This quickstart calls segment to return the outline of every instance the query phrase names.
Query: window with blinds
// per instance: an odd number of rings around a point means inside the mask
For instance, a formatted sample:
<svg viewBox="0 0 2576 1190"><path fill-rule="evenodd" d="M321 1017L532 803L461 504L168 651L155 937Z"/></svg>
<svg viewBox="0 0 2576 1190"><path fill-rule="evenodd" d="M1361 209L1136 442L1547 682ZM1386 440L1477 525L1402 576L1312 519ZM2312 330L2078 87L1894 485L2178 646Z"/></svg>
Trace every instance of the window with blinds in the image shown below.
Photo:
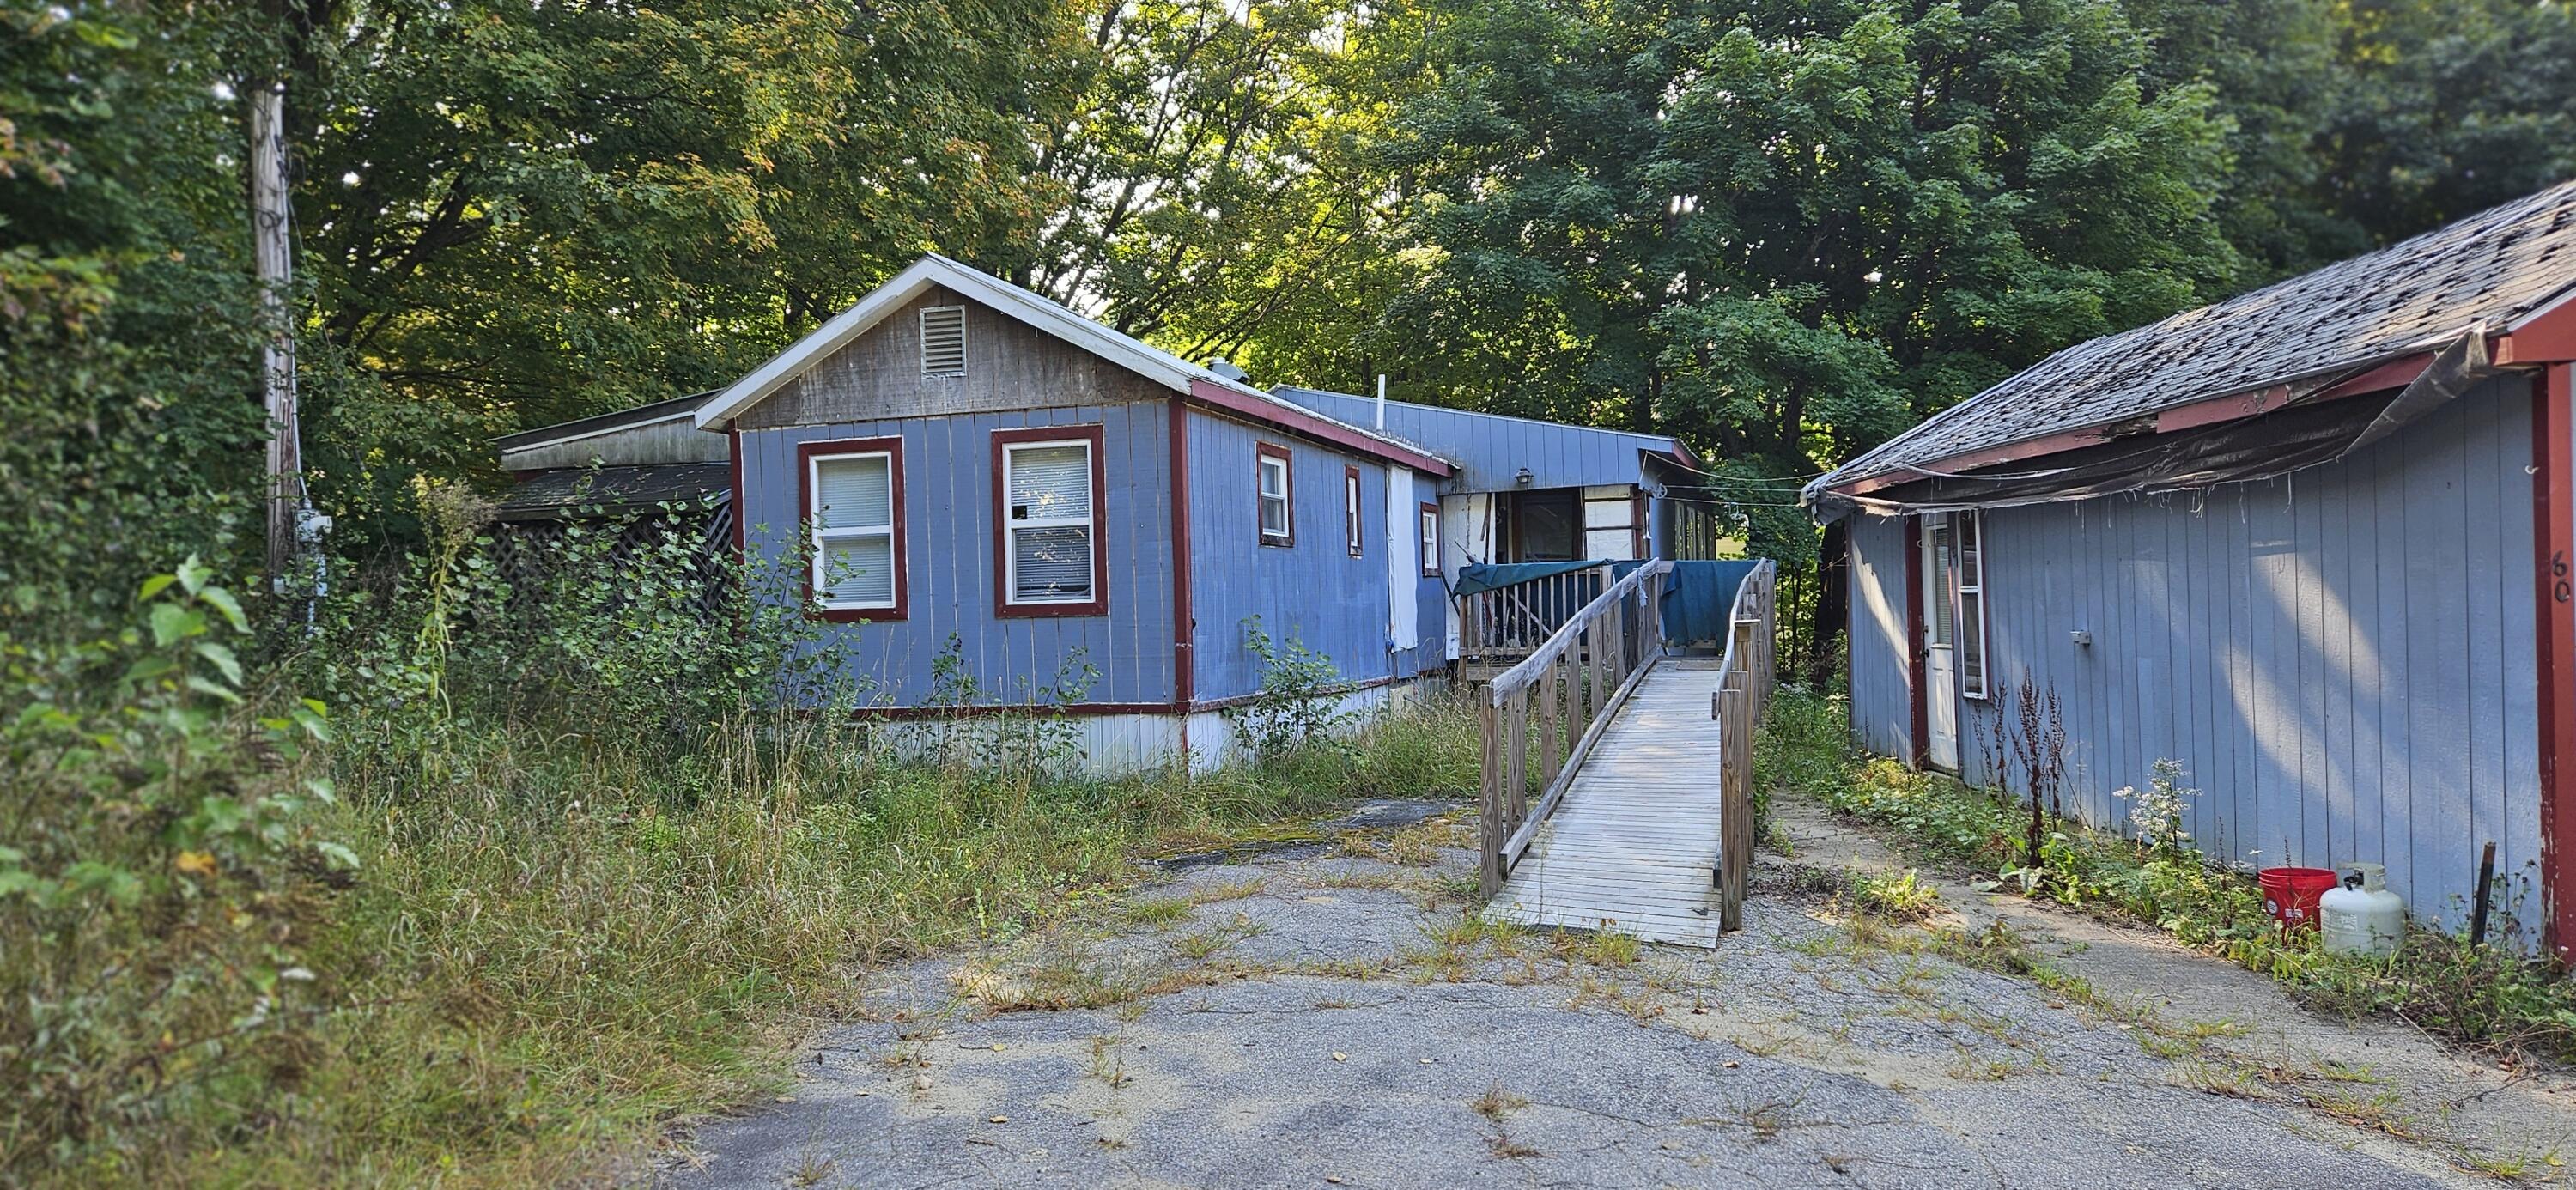
<svg viewBox="0 0 2576 1190"><path fill-rule="evenodd" d="M1005 445L1002 453L1005 590L1008 604L1088 604L1096 601L1094 475L1090 440L1069 440Z"/></svg>
<svg viewBox="0 0 2576 1190"><path fill-rule="evenodd" d="M957 376L965 373L965 309L961 306L924 307L920 312L922 373L926 376Z"/></svg>
<svg viewBox="0 0 2576 1190"><path fill-rule="evenodd" d="M900 605L898 582L900 542L896 512L898 466L895 449L838 454L815 454L808 457L807 504L812 540L812 589L817 603L830 610L893 609Z"/></svg>

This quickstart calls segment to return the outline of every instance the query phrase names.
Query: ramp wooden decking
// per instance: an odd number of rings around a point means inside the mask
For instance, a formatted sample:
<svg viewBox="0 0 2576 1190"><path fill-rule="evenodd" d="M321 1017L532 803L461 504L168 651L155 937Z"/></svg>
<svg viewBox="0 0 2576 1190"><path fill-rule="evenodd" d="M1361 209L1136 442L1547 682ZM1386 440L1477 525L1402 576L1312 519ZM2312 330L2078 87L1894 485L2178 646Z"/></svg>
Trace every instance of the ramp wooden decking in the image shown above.
<svg viewBox="0 0 2576 1190"><path fill-rule="evenodd" d="M1652 941L1716 948L1721 938L1721 906L1711 875L1721 858L1721 738L1710 711L1726 665L1717 659L1666 658L1654 666L1621 704L1551 814L1484 911L1489 918L1543 927L1610 928Z"/></svg>

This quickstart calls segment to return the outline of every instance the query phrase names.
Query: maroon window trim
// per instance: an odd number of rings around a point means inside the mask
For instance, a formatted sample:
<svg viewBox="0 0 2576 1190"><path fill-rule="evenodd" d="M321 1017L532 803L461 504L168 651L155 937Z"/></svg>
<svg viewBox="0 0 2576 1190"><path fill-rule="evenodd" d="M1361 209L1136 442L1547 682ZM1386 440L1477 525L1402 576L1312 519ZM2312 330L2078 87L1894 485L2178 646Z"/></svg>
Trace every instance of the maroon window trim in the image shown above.
<svg viewBox="0 0 2576 1190"><path fill-rule="evenodd" d="M1293 457L1289 448L1264 441L1256 441L1255 493L1256 538L1260 545L1292 549L1295 544L1294 478ZM1262 499L1260 459L1275 458L1282 462L1287 509L1285 536L1267 533L1260 516Z"/></svg>
<svg viewBox="0 0 2576 1190"><path fill-rule="evenodd" d="M993 528L994 614L998 617L1094 617L1108 615L1108 564L1104 429L1100 423L993 430L989 457L993 502ZM1013 603L1009 597L1008 536L1008 502L1005 487L1005 450L1012 445L1079 440L1088 442L1091 463L1092 505L1093 599L1082 603Z"/></svg>
<svg viewBox="0 0 2576 1190"><path fill-rule="evenodd" d="M899 436L811 441L798 444L796 454L800 528L803 534L802 548L810 553L805 562L803 585L805 603L814 619L835 623L901 621L908 618L908 560L903 441ZM890 608L818 609L813 584L814 553L820 552L813 534L812 462L817 457L886 453L889 461L894 570L893 581L894 605ZM736 517L738 533L743 518L737 502Z"/></svg>
<svg viewBox="0 0 2576 1190"><path fill-rule="evenodd" d="M1434 502L1421 502L1419 506L1419 515L1430 517L1433 530L1429 543L1430 549L1425 551L1420 561L1420 572L1423 577L1441 577L1443 573L1439 552L1439 505ZM1418 515L1415 527L1416 535L1420 536L1421 522Z"/></svg>
<svg viewBox="0 0 2576 1190"><path fill-rule="evenodd" d="M1362 487L1359 468L1346 464L1344 468L1344 502L1346 543L1349 555L1356 558L1364 556L1364 543L1362 503Z"/></svg>

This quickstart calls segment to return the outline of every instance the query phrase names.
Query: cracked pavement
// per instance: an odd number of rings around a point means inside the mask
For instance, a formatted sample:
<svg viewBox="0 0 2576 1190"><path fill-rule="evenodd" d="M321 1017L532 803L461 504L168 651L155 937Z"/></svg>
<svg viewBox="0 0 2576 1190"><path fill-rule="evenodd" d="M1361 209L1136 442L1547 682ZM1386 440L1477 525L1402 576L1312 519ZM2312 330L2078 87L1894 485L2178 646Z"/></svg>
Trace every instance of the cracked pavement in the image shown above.
<svg viewBox="0 0 2576 1190"><path fill-rule="evenodd" d="M1855 943L1823 882L1766 853L1743 930L1715 952L1622 945L1622 940L1473 929L1462 924L1474 868L1450 803L1376 803L1337 846L1249 856L1183 869L1039 935L867 976L867 1019L834 1028L802 1057L793 1094L693 1128L647 1180L675 1187L861 1186L1440 1187L1479 1183L1549 1186L2162 1187L2489 1185L2455 1165L2456 1152L2219 1076L2192 1029L1902 945ZM2358 1094L2376 1089L2367 1070L2328 1066L2317 1077Z"/></svg>

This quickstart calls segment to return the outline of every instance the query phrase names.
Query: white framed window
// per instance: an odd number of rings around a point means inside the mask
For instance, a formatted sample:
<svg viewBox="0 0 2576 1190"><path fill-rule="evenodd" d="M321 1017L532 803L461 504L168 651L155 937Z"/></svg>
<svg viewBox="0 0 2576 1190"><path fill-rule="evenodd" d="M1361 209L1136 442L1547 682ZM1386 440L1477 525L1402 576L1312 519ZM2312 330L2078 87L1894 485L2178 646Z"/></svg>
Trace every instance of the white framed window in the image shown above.
<svg viewBox="0 0 2576 1190"><path fill-rule="evenodd" d="M1271 546L1294 547L1293 497L1293 478L1290 452L1286 448L1263 442L1256 445L1259 544Z"/></svg>
<svg viewBox="0 0 2576 1190"><path fill-rule="evenodd" d="M1987 654L1988 627L1983 586L1982 515L1978 510L1950 514L1951 532L1956 555L1957 624L1955 632L1958 672L1962 696L1981 699L1989 697L1989 670Z"/></svg>
<svg viewBox="0 0 2576 1190"><path fill-rule="evenodd" d="M1359 471L1355 466L1345 465L1344 480L1346 539L1347 551L1351 557L1363 556L1363 538L1361 512L1361 483Z"/></svg>
<svg viewBox="0 0 2576 1190"><path fill-rule="evenodd" d="M919 314L922 372L924 376L960 376L966 371L965 346L965 308L961 306L924 307Z"/></svg>
<svg viewBox="0 0 2576 1190"><path fill-rule="evenodd" d="M905 594L901 445L899 437L806 443L799 448L805 463L803 495L811 545L810 591L816 605L826 613L864 613L835 618L899 619L904 614Z"/></svg>
<svg viewBox="0 0 2576 1190"><path fill-rule="evenodd" d="M1421 572L1425 577L1438 576L1443 573L1439 550L1439 509L1437 503L1423 502L1419 508L1420 560Z"/></svg>
<svg viewBox="0 0 2576 1190"><path fill-rule="evenodd" d="M1098 425L999 432L996 436L996 487L1000 497L997 572L1000 610L1006 614L1045 615L1085 615L1105 613L1098 489L1101 478L1101 439Z"/></svg>

